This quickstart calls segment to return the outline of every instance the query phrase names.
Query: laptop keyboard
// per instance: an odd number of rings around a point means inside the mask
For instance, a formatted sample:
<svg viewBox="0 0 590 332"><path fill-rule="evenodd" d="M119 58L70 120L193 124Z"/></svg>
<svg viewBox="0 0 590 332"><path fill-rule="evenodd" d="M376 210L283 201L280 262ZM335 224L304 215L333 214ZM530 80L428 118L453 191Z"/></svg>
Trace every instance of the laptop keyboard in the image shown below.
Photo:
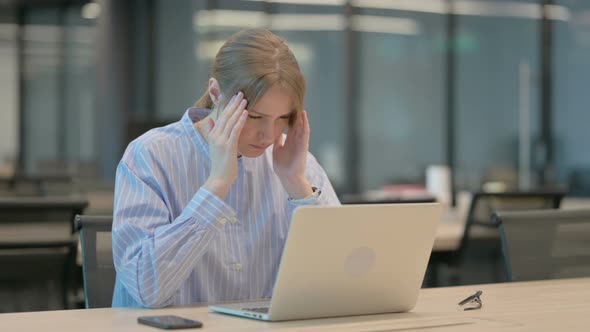
<svg viewBox="0 0 590 332"><path fill-rule="evenodd" d="M269 309L269 307L254 307L252 308L243 308L242 310L250 311L254 312L263 313L268 313Z"/></svg>

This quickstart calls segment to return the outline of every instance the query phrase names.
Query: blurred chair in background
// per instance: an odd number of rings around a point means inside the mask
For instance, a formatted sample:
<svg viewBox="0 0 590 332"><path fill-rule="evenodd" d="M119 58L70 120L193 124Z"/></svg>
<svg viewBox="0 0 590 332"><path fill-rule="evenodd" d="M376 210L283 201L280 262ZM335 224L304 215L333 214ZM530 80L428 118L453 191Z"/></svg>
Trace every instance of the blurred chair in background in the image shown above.
<svg viewBox="0 0 590 332"><path fill-rule="evenodd" d="M99 178L100 176L98 160L61 160L45 159L43 160L39 160L36 164L36 170L35 174L39 174L43 176L69 176L78 179Z"/></svg>
<svg viewBox="0 0 590 332"><path fill-rule="evenodd" d="M76 216L76 227L80 232L80 238L82 250L83 277L84 281L85 304L86 308L102 308L111 306L116 274L113 260L112 249L112 237L111 233L113 220L112 216Z"/></svg>
<svg viewBox="0 0 590 332"><path fill-rule="evenodd" d="M460 243L456 250L433 252L431 256L430 269L434 276L430 276L431 286L440 286L439 275L439 269L443 266L449 267L449 285L455 285L481 283L496 282L504 281L500 241L497 225L492 222L492 216L494 212L500 210L505 211L543 209L557 209L565 195L565 191L531 191L527 192L506 192L500 193L478 192L473 194Z"/></svg>
<svg viewBox="0 0 590 332"><path fill-rule="evenodd" d="M0 197L62 197L66 196L77 197L85 197L89 203L86 213L96 215L110 215L113 211L114 189L114 182L109 182L102 180L98 177L98 165L96 161L68 161L42 160L37 163L38 172L34 174L1 174L0 179Z"/></svg>
<svg viewBox="0 0 590 332"><path fill-rule="evenodd" d="M522 281L582 277L590 277L590 210L536 210L532 211L510 212L498 212L494 214L494 221L499 227L507 277L508 281Z"/></svg>
<svg viewBox="0 0 590 332"><path fill-rule="evenodd" d="M75 259L77 240L73 234L74 226L74 215L82 213L88 204L85 199L66 197L55 198L45 197L14 197L10 198L0 198L0 264L2 272L0 276L0 312L25 311L69 308L70 304L70 294L73 286L72 279L76 270ZM51 302L55 297L56 288L62 303Z"/></svg>
<svg viewBox="0 0 590 332"><path fill-rule="evenodd" d="M12 197L16 196L20 197L53 196L57 195L62 196L66 196L71 194L74 186L74 182L73 178L67 175L30 175L16 174L11 176L0 178L0 197Z"/></svg>
<svg viewBox="0 0 590 332"><path fill-rule="evenodd" d="M568 181L569 183L569 192L574 196L579 196L590 197L590 169L575 169L570 172Z"/></svg>

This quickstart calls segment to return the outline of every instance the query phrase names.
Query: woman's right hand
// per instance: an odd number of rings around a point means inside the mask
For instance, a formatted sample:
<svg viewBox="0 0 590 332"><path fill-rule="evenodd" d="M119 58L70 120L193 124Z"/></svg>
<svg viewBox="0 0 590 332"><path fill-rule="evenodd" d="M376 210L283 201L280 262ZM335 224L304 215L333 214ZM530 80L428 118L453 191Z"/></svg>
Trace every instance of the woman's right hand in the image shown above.
<svg viewBox="0 0 590 332"><path fill-rule="evenodd" d="M217 119L215 124L211 118L208 119L209 132L208 137L209 151L211 162L211 173L203 186L221 199L225 199L226 195L234 181L237 179L238 173L237 159L238 157L238 141L243 127L248 115L246 108L247 100L243 98L243 93L240 92L232 98Z"/></svg>

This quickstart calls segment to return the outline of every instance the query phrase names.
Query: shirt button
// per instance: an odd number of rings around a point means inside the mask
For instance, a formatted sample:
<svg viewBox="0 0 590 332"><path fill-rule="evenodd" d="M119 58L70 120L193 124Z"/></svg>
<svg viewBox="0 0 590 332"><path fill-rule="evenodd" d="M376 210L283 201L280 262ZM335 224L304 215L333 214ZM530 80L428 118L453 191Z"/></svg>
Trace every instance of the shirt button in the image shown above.
<svg viewBox="0 0 590 332"><path fill-rule="evenodd" d="M236 271L240 271L242 269L242 265L240 263L236 263L234 264L234 268Z"/></svg>
<svg viewBox="0 0 590 332"><path fill-rule="evenodd" d="M221 217L219 220L219 221L222 225L226 224L227 220L225 217Z"/></svg>
<svg viewBox="0 0 590 332"><path fill-rule="evenodd" d="M238 221L236 217L232 217L231 219L230 217L230 222L233 224L237 223L237 221Z"/></svg>

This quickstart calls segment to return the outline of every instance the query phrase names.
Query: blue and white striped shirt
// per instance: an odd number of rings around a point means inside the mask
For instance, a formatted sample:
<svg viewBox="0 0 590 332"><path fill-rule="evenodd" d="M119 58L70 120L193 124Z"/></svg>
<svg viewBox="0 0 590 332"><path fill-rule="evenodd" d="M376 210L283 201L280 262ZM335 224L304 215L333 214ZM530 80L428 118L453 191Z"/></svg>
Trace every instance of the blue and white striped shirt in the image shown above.
<svg viewBox="0 0 590 332"><path fill-rule="evenodd" d="M113 255L117 274L112 306L155 307L217 301L267 298L271 296L291 216L298 204L291 201L273 170L271 147L259 158L238 158L238 176L224 202L202 187L211 172L208 145L192 124L205 117L210 110L190 108L179 122L151 130L135 140L128 146L117 168L113 230ZM312 155L308 154L305 176L311 184L321 190L321 195L315 200L315 204L330 205L340 204L324 171Z"/></svg>

